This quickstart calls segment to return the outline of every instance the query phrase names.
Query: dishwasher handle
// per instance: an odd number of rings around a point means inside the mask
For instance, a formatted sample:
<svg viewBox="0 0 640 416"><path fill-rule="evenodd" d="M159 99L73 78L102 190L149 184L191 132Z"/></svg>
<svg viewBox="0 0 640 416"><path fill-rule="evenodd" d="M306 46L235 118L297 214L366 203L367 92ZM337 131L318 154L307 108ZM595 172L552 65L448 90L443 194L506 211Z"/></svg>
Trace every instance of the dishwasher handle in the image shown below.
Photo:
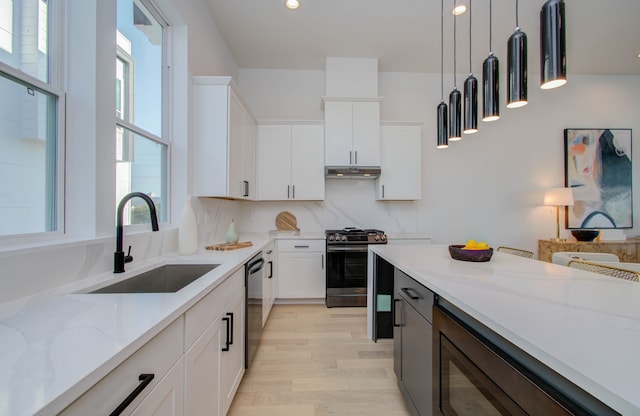
<svg viewBox="0 0 640 416"><path fill-rule="evenodd" d="M264 258L260 258L247 265L247 271L248 275L251 275L256 273L261 270L264 264Z"/></svg>

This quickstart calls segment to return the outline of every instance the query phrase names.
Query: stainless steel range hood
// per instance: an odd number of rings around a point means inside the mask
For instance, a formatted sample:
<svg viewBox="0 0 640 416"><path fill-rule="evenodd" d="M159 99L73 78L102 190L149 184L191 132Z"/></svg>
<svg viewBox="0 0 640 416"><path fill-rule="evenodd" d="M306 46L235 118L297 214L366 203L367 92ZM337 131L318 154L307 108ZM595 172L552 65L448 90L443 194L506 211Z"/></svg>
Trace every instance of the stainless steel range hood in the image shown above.
<svg viewBox="0 0 640 416"><path fill-rule="evenodd" d="M325 166L325 176L329 179L375 179L379 177L381 173L381 168L376 166Z"/></svg>

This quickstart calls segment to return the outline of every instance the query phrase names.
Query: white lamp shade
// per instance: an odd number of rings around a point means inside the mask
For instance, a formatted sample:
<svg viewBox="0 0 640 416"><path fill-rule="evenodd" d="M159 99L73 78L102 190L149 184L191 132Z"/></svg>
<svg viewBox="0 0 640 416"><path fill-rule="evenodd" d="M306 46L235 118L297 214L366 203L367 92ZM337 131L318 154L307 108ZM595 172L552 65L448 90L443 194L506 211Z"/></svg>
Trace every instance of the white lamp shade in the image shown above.
<svg viewBox="0 0 640 416"><path fill-rule="evenodd" d="M563 187L561 188L554 188L550 189L545 192L543 205L548 206L573 206L574 204L572 189Z"/></svg>

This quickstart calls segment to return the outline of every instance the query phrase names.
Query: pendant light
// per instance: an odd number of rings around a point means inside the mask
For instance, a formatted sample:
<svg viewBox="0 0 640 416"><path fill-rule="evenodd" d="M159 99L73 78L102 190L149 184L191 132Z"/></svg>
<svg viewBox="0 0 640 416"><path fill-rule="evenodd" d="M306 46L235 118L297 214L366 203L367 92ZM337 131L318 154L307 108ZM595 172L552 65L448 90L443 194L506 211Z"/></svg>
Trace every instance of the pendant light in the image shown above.
<svg viewBox="0 0 640 416"><path fill-rule="evenodd" d="M454 26L453 41L453 66L454 88L449 97L449 141L457 141L461 140L461 92L457 89L456 60L457 43L456 40L456 27L457 17L454 13L454 21L453 28ZM454 7L455 5L455 0L454 1Z"/></svg>
<svg viewBox="0 0 640 416"><path fill-rule="evenodd" d="M470 134L475 133L479 130L477 128L478 122L477 95L477 81L472 72L472 9L472 1L470 0L469 1L469 74L464 83L464 127L463 134Z"/></svg>
<svg viewBox="0 0 640 416"><path fill-rule="evenodd" d="M540 39L541 89L552 89L563 85L567 82L566 77L566 47L565 34L566 28L564 0L548 0L542 7L540 13Z"/></svg>
<svg viewBox="0 0 640 416"><path fill-rule="evenodd" d="M483 61L483 121L488 122L497 120L500 118L499 111L499 61L494 55L492 49L492 0L489 0L489 13L490 17L489 26L490 31L489 36L489 56Z"/></svg>
<svg viewBox="0 0 640 416"><path fill-rule="evenodd" d="M441 0L441 101L437 108L437 148L448 148L448 135L447 112L447 105L444 101L443 89L443 61L444 63L443 40L444 35L443 32L444 6L443 7L444 0Z"/></svg>
<svg viewBox="0 0 640 416"><path fill-rule="evenodd" d="M525 33L521 31L518 22L518 0L516 0L516 27L514 33L509 37L507 47L508 82L507 83L507 95L508 99L507 108L516 108L521 107L527 104L527 37Z"/></svg>

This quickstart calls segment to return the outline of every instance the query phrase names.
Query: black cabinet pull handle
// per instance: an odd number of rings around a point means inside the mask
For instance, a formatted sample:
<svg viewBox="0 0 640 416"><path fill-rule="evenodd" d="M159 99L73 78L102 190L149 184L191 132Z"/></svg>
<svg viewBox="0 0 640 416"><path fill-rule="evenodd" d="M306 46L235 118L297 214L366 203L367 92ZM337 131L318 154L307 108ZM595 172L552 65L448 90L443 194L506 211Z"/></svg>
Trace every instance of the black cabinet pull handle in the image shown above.
<svg viewBox="0 0 640 416"><path fill-rule="evenodd" d="M248 197L249 195L249 182L247 181L243 181L243 195L244 197Z"/></svg>
<svg viewBox="0 0 640 416"><path fill-rule="evenodd" d="M402 323L398 323L397 319L396 319L399 315L397 306L402 302L400 299L394 299L393 318L392 316L393 322L393 326L396 327L401 327L402 325Z"/></svg>
<svg viewBox="0 0 640 416"><path fill-rule="evenodd" d="M139 381L141 382L124 400L109 416L117 416L121 414L135 399L149 384L154 379L155 375L153 373L149 374L139 374Z"/></svg>
<svg viewBox="0 0 640 416"><path fill-rule="evenodd" d="M230 334L228 337L229 341L229 345L233 345L233 334L234 318L234 314L230 312L227 312L226 315L230 317L230 328L229 332Z"/></svg>
<svg viewBox="0 0 640 416"><path fill-rule="evenodd" d="M295 199L295 185L292 185L292 199Z"/></svg>
<svg viewBox="0 0 640 416"><path fill-rule="evenodd" d="M273 261L270 261L268 262L270 269L268 278L271 279L273 276Z"/></svg>
<svg viewBox="0 0 640 416"><path fill-rule="evenodd" d="M413 300L417 300L420 299L420 295L419 297L411 288L402 288L401 291L405 294L411 299ZM412 292L414 293L411 293Z"/></svg>
<svg viewBox="0 0 640 416"><path fill-rule="evenodd" d="M221 319L226 322L226 334L225 347L224 347L220 350L224 352L229 351L230 341L229 343L230 334L230 318L226 316Z"/></svg>
<svg viewBox="0 0 640 416"><path fill-rule="evenodd" d="M295 245L294 248L309 248L309 245Z"/></svg>
<svg viewBox="0 0 640 416"><path fill-rule="evenodd" d="M287 199L291 198L290 197L290 185L287 185Z"/></svg>

